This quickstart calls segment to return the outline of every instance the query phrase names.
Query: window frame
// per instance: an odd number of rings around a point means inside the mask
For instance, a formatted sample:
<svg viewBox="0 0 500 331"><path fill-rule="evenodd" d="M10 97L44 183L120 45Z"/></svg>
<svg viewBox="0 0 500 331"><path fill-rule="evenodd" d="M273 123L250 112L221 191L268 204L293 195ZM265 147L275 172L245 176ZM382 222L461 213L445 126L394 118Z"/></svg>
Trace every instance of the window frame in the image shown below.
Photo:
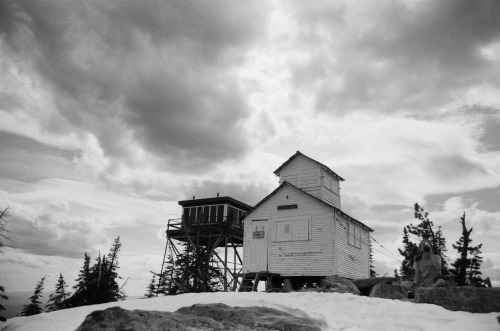
<svg viewBox="0 0 500 331"><path fill-rule="evenodd" d="M274 242L292 242L307 241L311 240L311 218L292 218L290 219L275 221ZM301 233L306 235L304 237L300 237Z"/></svg>
<svg viewBox="0 0 500 331"><path fill-rule="evenodd" d="M361 249L361 236L362 230L361 232L361 227L353 223L349 222L348 223L348 229L347 233L348 239L348 244L353 247L355 247Z"/></svg>

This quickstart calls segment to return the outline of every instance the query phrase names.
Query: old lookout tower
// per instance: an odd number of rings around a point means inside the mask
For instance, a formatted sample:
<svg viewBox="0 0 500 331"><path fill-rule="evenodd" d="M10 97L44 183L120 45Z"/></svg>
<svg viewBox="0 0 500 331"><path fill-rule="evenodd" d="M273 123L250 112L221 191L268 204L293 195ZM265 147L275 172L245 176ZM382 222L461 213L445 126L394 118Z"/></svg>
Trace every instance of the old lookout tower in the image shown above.
<svg viewBox="0 0 500 331"><path fill-rule="evenodd" d="M238 249L243 247L243 231L242 218L252 207L228 196L222 197L218 197L187 200L179 201L178 204L182 206L183 213L181 218L168 220L166 233L167 243L165 249L164 259L160 275L167 276L163 274L165 265L165 260L168 253L176 260L180 253L173 240L188 243L194 246L201 246L208 251L209 263L221 271L224 291L235 290L239 284L237 276L242 274L242 266L243 262Z"/></svg>

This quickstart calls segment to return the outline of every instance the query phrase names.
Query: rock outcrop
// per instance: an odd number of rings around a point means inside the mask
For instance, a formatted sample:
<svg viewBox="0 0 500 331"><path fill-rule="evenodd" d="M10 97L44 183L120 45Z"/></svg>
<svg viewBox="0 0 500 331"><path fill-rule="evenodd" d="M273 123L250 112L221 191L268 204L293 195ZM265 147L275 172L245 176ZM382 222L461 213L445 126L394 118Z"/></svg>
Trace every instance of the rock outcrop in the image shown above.
<svg viewBox="0 0 500 331"><path fill-rule="evenodd" d="M415 303L426 303L439 305L449 310L456 311L465 311L473 313L481 313L500 312L500 288L459 287L442 287L438 288L418 288L415 293Z"/></svg>
<svg viewBox="0 0 500 331"><path fill-rule="evenodd" d="M401 288L399 284L387 284L384 282L380 282L374 286L369 295L369 297L381 298L388 299L405 299L407 298L406 294Z"/></svg>
<svg viewBox="0 0 500 331"><path fill-rule="evenodd" d="M328 292L345 293L349 293L359 295L360 293L359 289L349 280L345 278L337 276L329 276L321 280L320 286L315 288L307 288L299 290L303 292L308 292L312 291L317 292Z"/></svg>
<svg viewBox="0 0 500 331"><path fill-rule="evenodd" d="M320 327L309 320L297 317L275 309L262 307L230 307L224 304L199 304L181 308L175 312L166 312L135 310L126 310L119 307L114 307L103 310L95 311L88 315L76 331L113 330L132 330L136 331L157 330L186 331L191 330L240 330L247 331L256 330L260 331L275 330L310 331L319 331Z"/></svg>
<svg viewBox="0 0 500 331"><path fill-rule="evenodd" d="M392 284L394 280L394 278L390 277L378 277L376 278L372 278L358 279L352 280L352 282L359 290L361 294L361 295L365 295L368 296L373 287L377 284L380 283Z"/></svg>
<svg viewBox="0 0 500 331"><path fill-rule="evenodd" d="M250 327L253 330L285 330L296 331L321 330L312 321L289 314L272 308L260 307L231 307L221 303L216 304L198 304L181 308L175 312L177 313L194 316L200 316L212 319L222 323L228 323Z"/></svg>

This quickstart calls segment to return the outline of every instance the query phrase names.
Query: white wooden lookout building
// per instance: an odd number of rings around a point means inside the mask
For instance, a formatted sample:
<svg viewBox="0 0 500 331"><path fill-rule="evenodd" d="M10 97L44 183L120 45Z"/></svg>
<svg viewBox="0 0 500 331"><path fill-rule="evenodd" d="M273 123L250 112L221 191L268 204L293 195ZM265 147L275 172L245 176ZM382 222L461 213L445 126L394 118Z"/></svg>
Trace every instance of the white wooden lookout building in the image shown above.
<svg viewBox="0 0 500 331"><path fill-rule="evenodd" d="M244 251L243 266L244 279L242 289L249 280L254 281L253 286L254 291L259 279L267 280L266 288L271 288L273 279L279 283L288 278L296 286L309 282L317 282L322 277L336 275L351 279L370 277L370 234L372 229L342 211L339 182L345 180L325 165L301 153L297 152L273 172L279 177L280 186L252 208L244 218L244 234L243 247Z"/></svg>

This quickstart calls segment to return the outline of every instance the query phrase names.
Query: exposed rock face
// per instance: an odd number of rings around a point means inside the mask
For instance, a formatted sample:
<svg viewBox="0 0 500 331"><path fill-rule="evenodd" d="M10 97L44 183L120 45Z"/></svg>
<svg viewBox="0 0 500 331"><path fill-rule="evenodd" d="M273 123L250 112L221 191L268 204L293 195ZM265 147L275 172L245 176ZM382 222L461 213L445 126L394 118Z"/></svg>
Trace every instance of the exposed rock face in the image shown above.
<svg viewBox="0 0 500 331"><path fill-rule="evenodd" d="M216 304L197 304L190 307L183 307L176 311L176 313L184 314L194 316L201 316L213 319L224 324L228 322L238 325L243 325L248 327L252 330L283 330L298 331L321 330L312 321L297 317L292 315L275 309L263 307L231 307L221 303Z"/></svg>
<svg viewBox="0 0 500 331"><path fill-rule="evenodd" d="M383 282L376 284L371 291L369 295L371 297L390 299L405 299L407 298L406 294L401 288L399 284L387 284Z"/></svg>
<svg viewBox="0 0 500 331"><path fill-rule="evenodd" d="M149 311L137 310L125 310L119 307L113 307L105 310L95 311L88 315L76 331L113 330L132 330L136 331L157 330L165 330L180 331L197 329L204 330L224 330L224 324L215 321L208 318L196 318L190 316L168 312Z"/></svg>
<svg viewBox="0 0 500 331"><path fill-rule="evenodd" d="M427 303L439 305L449 310L456 311L465 311L473 313L481 313L500 312L500 288L488 288L466 287L443 287L439 288L418 288L415 293L415 303Z"/></svg>
<svg viewBox="0 0 500 331"><path fill-rule="evenodd" d="M261 307L230 307L224 304L200 304L182 308L173 313L166 312L135 310L131 311L118 307L114 307L99 311L95 311L88 315L77 331L106 330L134 330L138 331L157 330L185 331L190 330L238 330L247 331L256 330L260 331L275 330L310 331L317 331L321 329L311 321L288 314L274 309Z"/></svg>
<svg viewBox="0 0 500 331"><path fill-rule="evenodd" d="M321 281L320 287L316 288L306 288L299 291L304 291L325 292L348 293L359 295L360 293L359 289L349 280L338 276L329 276Z"/></svg>
<svg viewBox="0 0 500 331"><path fill-rule="evenodd" d="M361 295L366 295L368 296L373 287L377 284L380 283L392 284L394 280L394 278L390 277L376 277L378 278L374 278L356 279L351 282L360 290Z"/></svg>

